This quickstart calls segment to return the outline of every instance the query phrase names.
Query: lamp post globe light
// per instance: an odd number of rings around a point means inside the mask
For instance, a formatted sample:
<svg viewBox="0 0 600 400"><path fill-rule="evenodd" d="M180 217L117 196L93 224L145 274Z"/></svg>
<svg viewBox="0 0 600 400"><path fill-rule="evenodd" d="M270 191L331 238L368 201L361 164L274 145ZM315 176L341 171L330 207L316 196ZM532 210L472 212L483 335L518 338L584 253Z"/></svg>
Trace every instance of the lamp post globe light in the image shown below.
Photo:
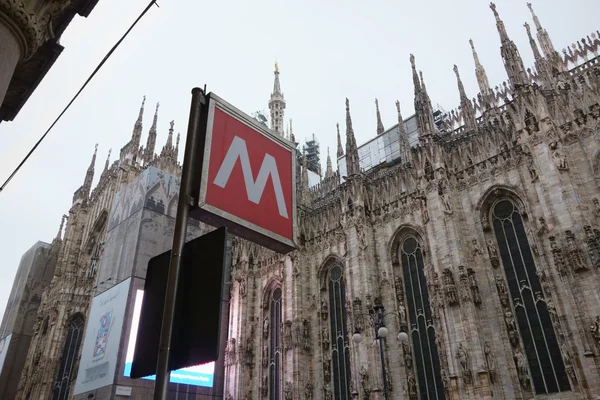
<svg viewBox="0 0 600 400"><path fill-rule="evenodd" d="M383 344L381 339L386 339L389 335L389 329L385 326L384 317L388 315L394 315L400 319L399 315L393 312L384 313L384 308L380 301L376 301L376 305L369 309L369 313L374 322L375 340L379 342L379 346L381 362L382 375L384 398L388 400L388 394L383 348ZM397 339L402 343L407 343L409 338L403 327L403 321L400 320L400 331L398 334ZM364 339L357 329L351 339L353 343L358 344Z"/></svg>

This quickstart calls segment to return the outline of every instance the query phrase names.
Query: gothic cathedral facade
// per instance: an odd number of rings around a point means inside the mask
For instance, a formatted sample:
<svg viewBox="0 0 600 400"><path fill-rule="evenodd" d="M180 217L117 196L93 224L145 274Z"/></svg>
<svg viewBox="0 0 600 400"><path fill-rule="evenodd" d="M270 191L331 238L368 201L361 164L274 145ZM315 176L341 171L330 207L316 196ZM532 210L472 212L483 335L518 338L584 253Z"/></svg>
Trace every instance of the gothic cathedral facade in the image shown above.
<svg viewBox="0 0 600 400"><path fill-rule="evenodd" d="M491 3L501 42L501 52L509 81L492 89L471 41L480 94L469 100L455 66L461 106L443 115L434 110L423 79L411 54L416 114L405 121L397 103L398 123L386 131L377 110L377 137L392 133L399 138L392 161L366 169L359 156L348 99L346 103L346 144L344 149L338 127L337 172L328 158L323 180L311 186L305 155L298 164L298 249L285 257L238 238L231 238L230 315L225 357L225 396L228 400L393 399L592 399L600 395L600 69L600 36L598 32L558 53L530 5L537 41L526 23L526 29L535 59L535 67L527 70L497 11ZM17 399L67 399L72 392L91 294L100 283L95 281L113 197L148 165L177 176L181 172L177 159L179 140L173 145L173 124L161 154L156 156L156 114L145 148L140 146L143 104L130 141L112 164L107 161L97 186L92 192L96 153L66 217L66 228L52 244L58 253L55 277L43 294ZM272 129L294 141L293 132L284 133L285 102L276 66L274 88L269 105ZM389 336L376 333L384 324ZM398 340L402 332L409 340Z"/></svg>
<svg viewBox="0 0 600 400"><path fill-rule="evenodd" d="M299 248L285 258L248 242L234 239L229 338L226 351L225 392L230 399L448 399L526 399L542 396L554 399L594 398L600 394L600 203L600 68L597 63L600 35L595 33L559 54L529 4L537 32L537 43L528 24L526 28L535 58L535 68L527 70L495 7L491 4L501 41L501 52L509 78L501 87L491 88L471 40L480 94L473 101L468 98L455 65L461 107L440 117L433 110L422 75L417 72L414 56L410 55L415 91L416 132L409 132L398 107L398 158L384 166L364 168L354 136L349 103L346 99L346 147L338 134L338 172L334 172L329 158L324 180L310 187L306 167L299 172ZM279 72L276 67L274 93L270 104L272 129L283 133ZM390 335L383 340L375 331L384 323ZM386 135L379 113L377 103L377 134ZM395 338L402 331L409 335L406 342ZM366 338L357 344L352 337Z"/></svg>

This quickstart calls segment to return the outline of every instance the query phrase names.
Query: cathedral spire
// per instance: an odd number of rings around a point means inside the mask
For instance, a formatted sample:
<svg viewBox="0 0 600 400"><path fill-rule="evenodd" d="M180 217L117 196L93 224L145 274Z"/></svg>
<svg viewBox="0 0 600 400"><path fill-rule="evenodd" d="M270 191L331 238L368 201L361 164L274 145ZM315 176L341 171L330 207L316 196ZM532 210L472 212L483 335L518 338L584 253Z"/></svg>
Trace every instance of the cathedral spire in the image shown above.
<svg viewBox="0 0 600 400"><path fill-rule="evenodd" d="M286 105L283 94L281 90L279 74L280 74L278 65L279 64L275 63L274 78L274 86L269 103L269 107L271 115L271 129L278 133L280 135L284 135L283 126L284 116L284 112Z"/></svg>
<svg viewBox="0 0 600 400"><path fill-rule="evenodd" d="M336 123L337 131L337 157L338 159L344 156L344 151L342 145L339 123Z"/></svg>
<svg viewBox="0 0 600 400"><path fill-rule="evenodd" d="M95 166L97 155L98 144L96 144L94 153L89 167L88 168L84 182L83 189L83 198L88 200L91 190L92 183L94 176L95 170Z"/></svg>
<svg viewBox="0 0 600 400"><path fill-rule="evenodd" d="M532 7L532 4L528 2L527 5L532 15L534 23L536 27L537 33L537 38L539 42L543 52L546 57L552 57L556 52L549 36L546 30L542 26L539 20Z"/></svg>
<svg viewBox="0 0 600 400"><path fill-rule="evenodd" d="M62 234L65 221L67 219L67 215L63 215L61 219L61 221L59 229L56 237L55 240L58 241L62 240Z"/></svg>
<svg viewBox="0 0 600 400"><path fill-rule="evenodd" d="M347 176L351 176L359 173L360 169L357 146L353 129L348 98L346 98L346 160Z"/></svg>
<svg viewBox="0 0 600 400"><path fill-rule="evenodd" d="M110 157L111 157L112 149L109 149L108 155L106 161L105 160L105 165L103 173L102 173L103 175L107 173L109 169Z"/></svg>
<svg viewBox="0 0 600 400"><path fill-rule="evenodd" d="M178 156L178 155L180 139L180 133L178 133L176 138L175 155L176 160Z"/></svg>
<svg viewBox="0 0 600 400"><path fill-rule="evenodd" d="M155 113L153 118L153 122L148 135L146 147L144 156L144 160L146 164L150 163L154 158L155 150L157 135L157 126L158 110L161 103L157 103L156 106Z"/></svg>
<svg viewBox="0 0 600 400"><path fill-rule="evenodd" d="M307 156L305 152L302 157L302 199L305 204L308 203L309 182L308 173L308 167Z"/></svg>
<svg viewBox="0 0 600 400"><path fill-rule="evenodd" d="M377 135L381 135L385 130L384 125L383 125L380 113L378 100L376 97L375 102L376 108L377 128Z"/></svg>
<svg viewBox="0 0 600 400"><path fill-rule="evenodd" d="M142 132L142 124L144 109L146 98L145 94L140 108L138 117L134 125L134 129L132 135L132 146L135 152L139 146L141 140Z"/></svg>
<svg viewBox="0 0 600 400"><path fill-rule="evenodd" d="M524 23L524 27L525 27L531 48L534 56L535 64L535 68L539 76L545 80L549 78L546 67L545 62L538 48L537 44L532 35L530 27L528 23Z"/></svg>
<svg viewBox="0 0 600 400"><path fill-rule="evenodd" d="M559 72L564 72L565 68L560 55L555 49L548 33L542 26L530 3L526 3L531 13L537 32L537 38L543 54L545 58L547 73L552 75Z"/></svg>
<svg viewBox="0 0 600 400"><path fill-rule="evenodd" d="M513 41L508 36L503 22L500 18L496 9L496 5L492 2L490 6L494 14L498 31L501 39L501 53L505 66L509 80L513 89L528 83L527 74L524 65L517 48Z"/></svg>
<svg viewBox="0 0 600 400"><path fill-rule="evenodd" d="M327 151L326 170L325 174L325 178L328 178L332 176L333 175L332 162L330 155L330 151L328 146Z"/></svg>
<svg viewBox="0 0 600 400"><path fill-rule="evenodd" d="M173 119L170 123L170 127L167 140L165 146L165 148L169 148L169 149L173 148L173 137L174 125L174 121Z"/></svg>
<svg viewBox="0 0 600 400"><path fill-rule="evenodd" d="M407 133L404 124L399 101L396 101L396 105L398 118L398 126L400 138L400 153L401 161L407 163L412 163L412 155L409 142Z"/></svg>
<svg viewBox="0 0 600 400"><path fill-rule="evenodd" d="M418 128L420 136L431 134L434 132L434 126L433 111L430 99L427 93L422 74L422 72L417 73L414 55L410 54L410 59L413 75L413 80L415 88L415 97L414 102Z"/></svg>
<svg viewBox="0 0 600 400"><path fill-rule="evenodd" d="M469 41L472 51L475 64L475 69L476 77L480 91L484 95L488 95L490 91L490 87L486 72L483 66L480 62L478 55L474 47L473 39L470 39Z"/></svg>
<svg viewBox="0 0 600 400"><path fill-rule="evenodd" d="M463 120L465 126L467 131L477 131L476 114L473 105L467 96L461 79L459 74L458 67L454 65L453 69L457 79L457 83L459 91L460 99L461 112Z"/></svg>

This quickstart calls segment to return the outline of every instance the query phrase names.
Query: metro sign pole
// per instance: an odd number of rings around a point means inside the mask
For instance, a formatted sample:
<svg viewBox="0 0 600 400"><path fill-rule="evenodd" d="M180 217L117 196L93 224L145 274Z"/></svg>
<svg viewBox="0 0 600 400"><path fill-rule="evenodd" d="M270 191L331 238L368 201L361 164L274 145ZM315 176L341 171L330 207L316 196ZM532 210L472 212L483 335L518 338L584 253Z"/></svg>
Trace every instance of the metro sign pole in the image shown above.
<svg viewBox="0 0 600 400"><path fill-rule="evenodd" d="M206 99L204 91L195 87L192 91L192 98L182 170L181 180L175 226L168 276L158 355L156 380L154 396L154 400L167 400L170 377L169 365L175 313L175 302L181 269L182 254L185 243L190 206L194 203L191 195L194 182L194 173L197 167L196 149L201 148L204 144L205 119L203 115L205 110Z"/></svg>
<svg viewBox="0 0 600 400"><path fill-rule="evenodd" d="M160 338L154 400L167 400L170 376L169 365L179 276L189 216L218 228L226 227L229 232L280 253L286 254L296 248L297 229L296 220L296 185L295 178L296 148L291 142L274 133L213 93L206 95L200 88L193 88L192 99L184 157L175 228L167 284Z"/></svg>

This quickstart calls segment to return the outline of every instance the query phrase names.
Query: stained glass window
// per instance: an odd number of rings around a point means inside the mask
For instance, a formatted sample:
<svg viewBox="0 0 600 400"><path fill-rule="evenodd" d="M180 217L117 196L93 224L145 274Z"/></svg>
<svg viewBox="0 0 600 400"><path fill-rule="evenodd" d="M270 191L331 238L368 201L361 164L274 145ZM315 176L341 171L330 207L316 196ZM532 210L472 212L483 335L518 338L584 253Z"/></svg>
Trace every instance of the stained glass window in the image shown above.
<svg viewBox="0 0 600 400"><path fill-rule="evenodd" d="M331 352L330 356L333 379L332 383L334 398L337 400L347 400L351 399L350 388L351 373L350 366L350 359L346 321L346 295L342 269L338 266L334 266L330 271L328 280L329 302L330 315L329 316L330 324Z"/></svg>
<svg viewBox="0 0 600 400"><path fill-rule="evenodd" d="M552 324L539 278L536 272L536 267L521 216L514 204L506 199L497 203L493 210L493 224L516 318L535 391L538 394L554 393L571 390L554 329Z"/></svg>
<svg viewBox="0 0 600 400"><path fill-rule="evenodd" d="M281 392L281 339L282 314L281 303L282 293L281 288L278 288L273 291L270 304L270 317L271 321L270 344L269 382L269 396L270 400L280 400Z"/></svg>
<svg viewBox="0 0 600 400"><path fill-rule="evenodd" d="M443 383L441 376L441 369L440 360L436 343L436 333L433 325L427 285L424 273L423 253L419 242L413 237L407 237L401 245L401 259L404 276L405 288L409 319L411 325L410 332L419 393L422 400L440 400L445 399Z"/></svg>
<svg viewBox="0 0 600 400"><path fill-rule="evenodd" d="M70 319L65 343L60 361L60 365L54 387L53 396L53 400L68 400L71 384L74 377L74 367L80 348L84 332L84 326L85 322L82 314L77 314Z"/></svg>

